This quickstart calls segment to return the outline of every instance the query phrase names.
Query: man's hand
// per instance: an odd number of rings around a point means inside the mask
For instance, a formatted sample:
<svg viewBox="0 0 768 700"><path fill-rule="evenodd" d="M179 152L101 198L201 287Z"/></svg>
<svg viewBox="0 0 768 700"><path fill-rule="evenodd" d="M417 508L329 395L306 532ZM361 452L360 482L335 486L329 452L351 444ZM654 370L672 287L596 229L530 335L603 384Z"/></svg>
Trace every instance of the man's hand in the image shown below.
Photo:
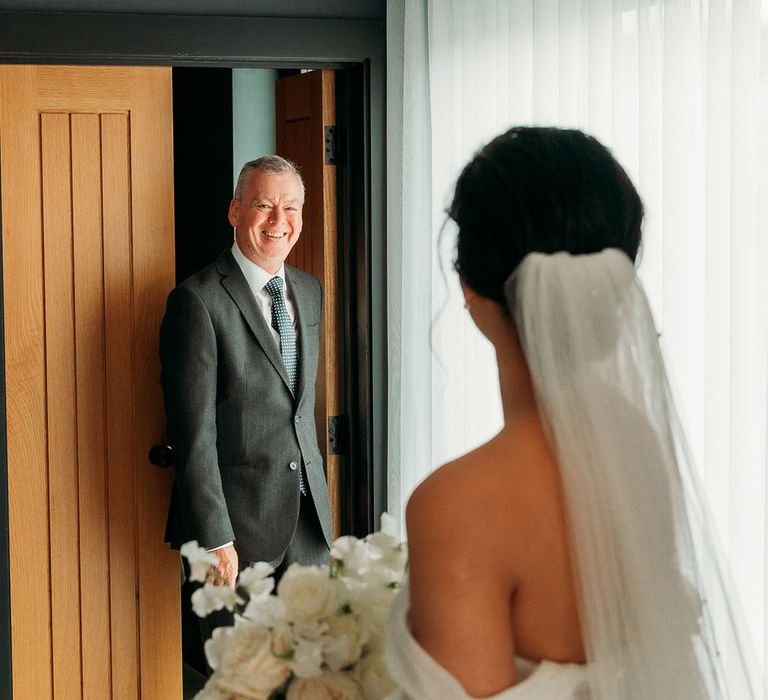
<svg viewBox="0 0 768 700"><path fill-rule="evenodd" d="M218 586L227 584L234 588L236 582L238 571L238 556L233 544L228 546L217 549L213 552L219 559L219 564L211 569L219 575L213 578L213 585Z"/></svg>

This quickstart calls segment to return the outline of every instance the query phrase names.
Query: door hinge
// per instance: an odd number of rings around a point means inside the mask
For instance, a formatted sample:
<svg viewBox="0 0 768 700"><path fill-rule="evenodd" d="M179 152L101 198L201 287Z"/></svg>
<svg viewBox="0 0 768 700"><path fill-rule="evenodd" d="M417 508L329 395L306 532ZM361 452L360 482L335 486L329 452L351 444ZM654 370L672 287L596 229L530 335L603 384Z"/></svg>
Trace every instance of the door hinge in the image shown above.
<svg viewBox="0 0 768 700"><path fill-rule="evenodd" d="M336 133L336 129L335 124L331 126L326 126L324 131L325 137L324 141L325 145L325 165L336 165L337 152Z"/></svg>
<svg viewBox="0 0 768 700"><path fill-rule="evenodd" d="M344 453L344 440L345 436L344 432L344 416L328 416L328 451L330 455L340 455Z"/></svg>

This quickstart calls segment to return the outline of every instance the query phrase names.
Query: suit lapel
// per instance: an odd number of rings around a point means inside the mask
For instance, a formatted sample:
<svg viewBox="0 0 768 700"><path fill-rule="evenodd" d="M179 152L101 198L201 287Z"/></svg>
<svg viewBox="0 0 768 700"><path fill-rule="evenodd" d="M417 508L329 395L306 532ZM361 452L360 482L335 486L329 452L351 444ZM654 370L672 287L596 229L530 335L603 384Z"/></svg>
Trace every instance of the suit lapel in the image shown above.
<svg viewBox="0 0 768 700"><path fill-rule="evenodd" d="M217 268L223 276L222 284L240 311L247 324L266 355L275 369L279 373L287 387L290 391L290 382L280 353L271 331L258 307L246 280L230 251L226 250L217 261Z"/></svg>

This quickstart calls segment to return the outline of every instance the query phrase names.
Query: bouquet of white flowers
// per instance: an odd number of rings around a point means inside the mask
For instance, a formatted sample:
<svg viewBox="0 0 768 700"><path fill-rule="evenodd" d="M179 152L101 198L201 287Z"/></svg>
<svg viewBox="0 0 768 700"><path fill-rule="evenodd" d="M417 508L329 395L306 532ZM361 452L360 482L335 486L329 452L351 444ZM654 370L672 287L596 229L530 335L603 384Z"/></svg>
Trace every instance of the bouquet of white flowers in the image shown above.
<svg viewBox="0 0 768 700"><path fill-rule="evenodd" d="M224 607L235 613L235 626L216 628L204 647L208 663L214 671L203 690L197 696L197 700L380 700L394 688L384 661L384 643L392 599L402 584L407 570L407 549L397 536L394 518L384 513L381 530L361 540L354 537L341 537L332 544L329 566L290 565L274 591L273 568L262 562L240 572L235 589L206 582L212 565L218 563L215 555L199 547L195 541L184 544L181 551L190 564L190 580L206 583L192 595L193 610L201 618Z"/></svg>

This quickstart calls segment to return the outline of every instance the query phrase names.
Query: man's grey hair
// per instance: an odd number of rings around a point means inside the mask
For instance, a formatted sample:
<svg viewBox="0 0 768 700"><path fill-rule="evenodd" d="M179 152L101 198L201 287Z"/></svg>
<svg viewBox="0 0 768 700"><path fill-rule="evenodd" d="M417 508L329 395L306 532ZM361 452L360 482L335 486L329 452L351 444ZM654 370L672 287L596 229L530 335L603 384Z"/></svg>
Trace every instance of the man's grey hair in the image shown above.
<svg viewBox="0 0 768 700"><path fill-rule="evenodd" d="M266 155L245 163L240 171L235 188L234 194L234 198L239 201L242 199L243 190L246 182L253 171L258 170L271 174L285 174L290 173L296 176L299 183L301 191L302 202L304 201L305 191L304 183L298 168L294 163L278 155Z"/></svg>

